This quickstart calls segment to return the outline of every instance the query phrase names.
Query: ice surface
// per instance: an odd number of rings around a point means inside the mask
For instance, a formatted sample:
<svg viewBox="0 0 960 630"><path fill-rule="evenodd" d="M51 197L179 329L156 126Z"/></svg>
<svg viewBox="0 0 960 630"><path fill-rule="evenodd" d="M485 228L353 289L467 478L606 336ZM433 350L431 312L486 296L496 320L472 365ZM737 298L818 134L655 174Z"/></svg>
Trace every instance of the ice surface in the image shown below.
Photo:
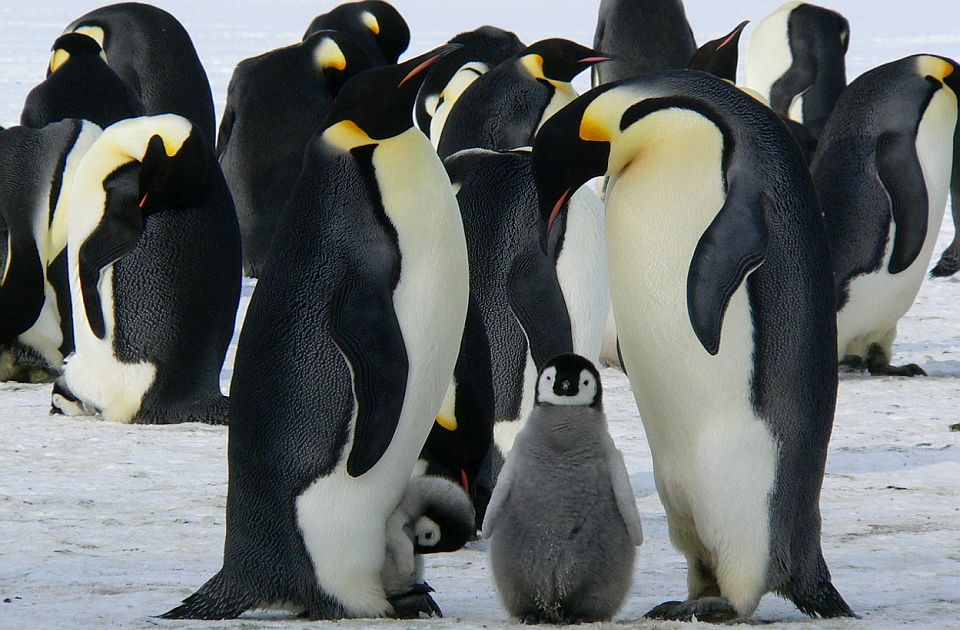
<svg viewBox="0 0 960 630"><path fill-rule="evenodd" d="M220 569L226 489L226 429L193 424L169 427L123 426L90 418L49 417L49 386L1 385L0 390L0 628L186 627L190 628L331 627L335 624L248 620L221 623L171 622L150 618L174 606ZM843 377L822 500L825 554L837 587L865 621L811 621L776 596L765 597L754 619L771 627L960 627L960 433L951 432L960 400L960 280L926 281L914 308L901 322L894 360L921 364L932 376L912 379ZM650 456L626 377L605 369L606 403L613 435L627 458L647 536L638 554L632 594L617 621L649 628L688 626L640 621L642 614L656 604L685 594L685 562L667 541L665 514L654 489ZM233 66L241 59L298 40L313 15L333 6L334 1L159 1L189 29L209 74L219 114ZM400 0L395 3L412 26L411 52L432 48L456 32L488 23L515 30L525 42L556 34L591 43L597 2L581 0ZM955 1L848 0L829 4L849 17L852 29L847 71L851 78L880 63L923 51L960 57L960 4ZM16 124L26 92L43 77L51 43L68 22L100 3L68 0L1 0L0 13L0 125ZM462 553L428 558L428 576L447 618L425 622L343 621L336 627L499 627L509 623L493 587L482 544L473 544ZM774 1L688 0L686 8L699 42L719 36L743 19L758 21L780 4ZM947 220L935 258L953 236ZM253 288L245 284L243 307Z"/></svg>

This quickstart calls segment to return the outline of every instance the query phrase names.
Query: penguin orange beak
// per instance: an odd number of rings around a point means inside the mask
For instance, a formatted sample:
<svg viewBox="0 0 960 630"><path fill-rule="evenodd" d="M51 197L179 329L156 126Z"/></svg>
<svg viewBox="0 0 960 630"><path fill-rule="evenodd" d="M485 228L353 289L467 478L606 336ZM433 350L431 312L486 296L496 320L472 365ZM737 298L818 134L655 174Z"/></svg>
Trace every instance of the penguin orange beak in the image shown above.
<svg viewBox="0 0 960 630"><path fill-rule="evenodd" d="M454 51L464 47L460 44L445 44L407 62L407 64L414 64L414 66L403 78L400 82L397 87L401 87L409 81L424 73L431 66L440 59Z"/></svg>

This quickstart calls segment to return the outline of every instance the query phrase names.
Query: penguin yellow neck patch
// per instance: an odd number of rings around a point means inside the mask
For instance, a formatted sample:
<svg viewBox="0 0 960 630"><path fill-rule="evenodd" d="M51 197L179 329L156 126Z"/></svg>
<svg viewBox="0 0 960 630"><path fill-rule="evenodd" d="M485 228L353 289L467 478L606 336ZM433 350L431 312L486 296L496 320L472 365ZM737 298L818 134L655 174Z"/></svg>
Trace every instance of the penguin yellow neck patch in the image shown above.
<svg viewBox="0 0 960 630"><path fill-rule="evenodd" d="M69 59L70 55L66 50L58 49L53 52L49 65L49 71L51 74L57 71Z"/></svg>
<svg viewBox="0 0 960 630"><path fill-rule="evenodd" d="M380 35L380 29L378 21L376 17L371 13L365 10L361 15L361 20L366 27L375 35Z"/></svg>
<svg viewBox="0 0 960 630"><path fill-rule="evenodd" d="M346 152L351 150L356 147L377 143L352 120L343 120L326 129L323 133L324 140Z"/></svg>
<svg viewBox="0 0 960 630"><path fill-rule="evenodd" d="M314 50L313 55L314 64L322 71L332 68L341 71L345 69L347 64L345 57L341 49L334 40L325 37Z"/></svg>
<svg viewBox="0 0 960 630"><path fill-rule="evenodd" d="M592 114L588 111L584 115L582 119L579 131L579 135L582 140L588 141L609 142L612 137L606 125L594 114Z"/></svg>
<svg viewBox="0 0 960 630"><path fill-rule="evenodd" d="M926 55L917 58L917 69L922 76L931 76L942 81L953 73L954 69L952 64L942 58Z"/></svg>
<svg viewBox="0 0 960 630"><path fill-rule="evenodd" d="M543 65L544 61L541 55L535 54L528 54L520 58L520 63L529 74L536 79L546 79L546 78L543 72Z"/></svg>

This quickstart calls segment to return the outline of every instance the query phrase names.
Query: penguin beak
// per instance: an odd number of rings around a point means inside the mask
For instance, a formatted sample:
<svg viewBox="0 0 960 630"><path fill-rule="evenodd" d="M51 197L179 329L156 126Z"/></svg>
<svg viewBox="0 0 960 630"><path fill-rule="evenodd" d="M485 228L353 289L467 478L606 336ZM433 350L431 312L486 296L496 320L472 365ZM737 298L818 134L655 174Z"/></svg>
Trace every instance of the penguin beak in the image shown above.
<svg viewBox="0 0 960 630"><path fill-rule="evenodd" d="M743 30L750 21L743 21L728 34L720 38L708 42L695 51L687 65L688 69L706 72L725 80L735 83L738 61L738 43Z"/></svg>
<svg viewBox="0 0 960 630"><path fill-rule="evenodd" d="M717 52L726 46L732 43L735 45L737 44L744 28L749 24L749 20L745 20L738 25L727 35L723 39L715 48Z"/></svg>
<svg viewBox="0 0 960 630"><path fill-rule="evenodd" d="M613 60L615 58L613 56L602 53L597 53L596 55L585 57L578 60L579 64L587 65L591 65L607 61Z"/></svg>
<svg viewBox="0 0 960 630"><path fill-rule="evenodd" d="M410 66L409 70L403 77L397 87L400 88L410 81L419 77L421 84L426 75L426 72L435 62L454 51L464 47L460 44L452 44L448 43L403 63L404 66Z"/></svg>

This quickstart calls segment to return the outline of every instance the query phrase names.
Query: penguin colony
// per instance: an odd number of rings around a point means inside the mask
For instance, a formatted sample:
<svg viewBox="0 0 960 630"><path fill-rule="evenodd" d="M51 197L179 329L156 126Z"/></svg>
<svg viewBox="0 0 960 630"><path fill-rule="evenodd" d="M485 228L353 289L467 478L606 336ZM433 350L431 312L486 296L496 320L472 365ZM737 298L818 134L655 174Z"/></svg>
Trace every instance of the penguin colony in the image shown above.
<svg viewBox="0 0 960 630"><path fill-rule="evenodd" d="M301 41L238 63L216 137L210 85L188 34L169 12L138 2L106 6L79 17L53 43L47 76L27 96L19 126L0 131L0 378L51 382L51 414L96 415L118 423L227 423L229 472L223 568L164 618L223 619L275 608L313 619L441 615L425 575L422 554L457 551L482 529L502 603L521 622L609 621L627 598L643 530L623 458L607 432L598 363L610 339L635 395L673 545L687 558L688 592L645 613L654 620L748 620L764 594L774 591L812 617L855 617L833 582L820 543L819 499L841 368L892 376L923 375L922 367L891 365L897 323L913 303L930 262L949 193L960 225L960 67L951 59L923 53L890 62L847 83L844 60L851 32L846 18L826 8L790 1L757 25L747 46L745 86L737 87L737 45L746 23L698 48L680 0L602 0L593 48L557 38L524 44L515 34L486 24L402 62L411 34L398 10L380 0L342 4L312 20ZM242 273L259 278L240 334L229 400L220 390L219 376L234 327ZM960 268L955 242L930 274L945 277ZM589 68L594 88L579 96L569 82ZM589 185L604 177L602 202Z"/></svg>

